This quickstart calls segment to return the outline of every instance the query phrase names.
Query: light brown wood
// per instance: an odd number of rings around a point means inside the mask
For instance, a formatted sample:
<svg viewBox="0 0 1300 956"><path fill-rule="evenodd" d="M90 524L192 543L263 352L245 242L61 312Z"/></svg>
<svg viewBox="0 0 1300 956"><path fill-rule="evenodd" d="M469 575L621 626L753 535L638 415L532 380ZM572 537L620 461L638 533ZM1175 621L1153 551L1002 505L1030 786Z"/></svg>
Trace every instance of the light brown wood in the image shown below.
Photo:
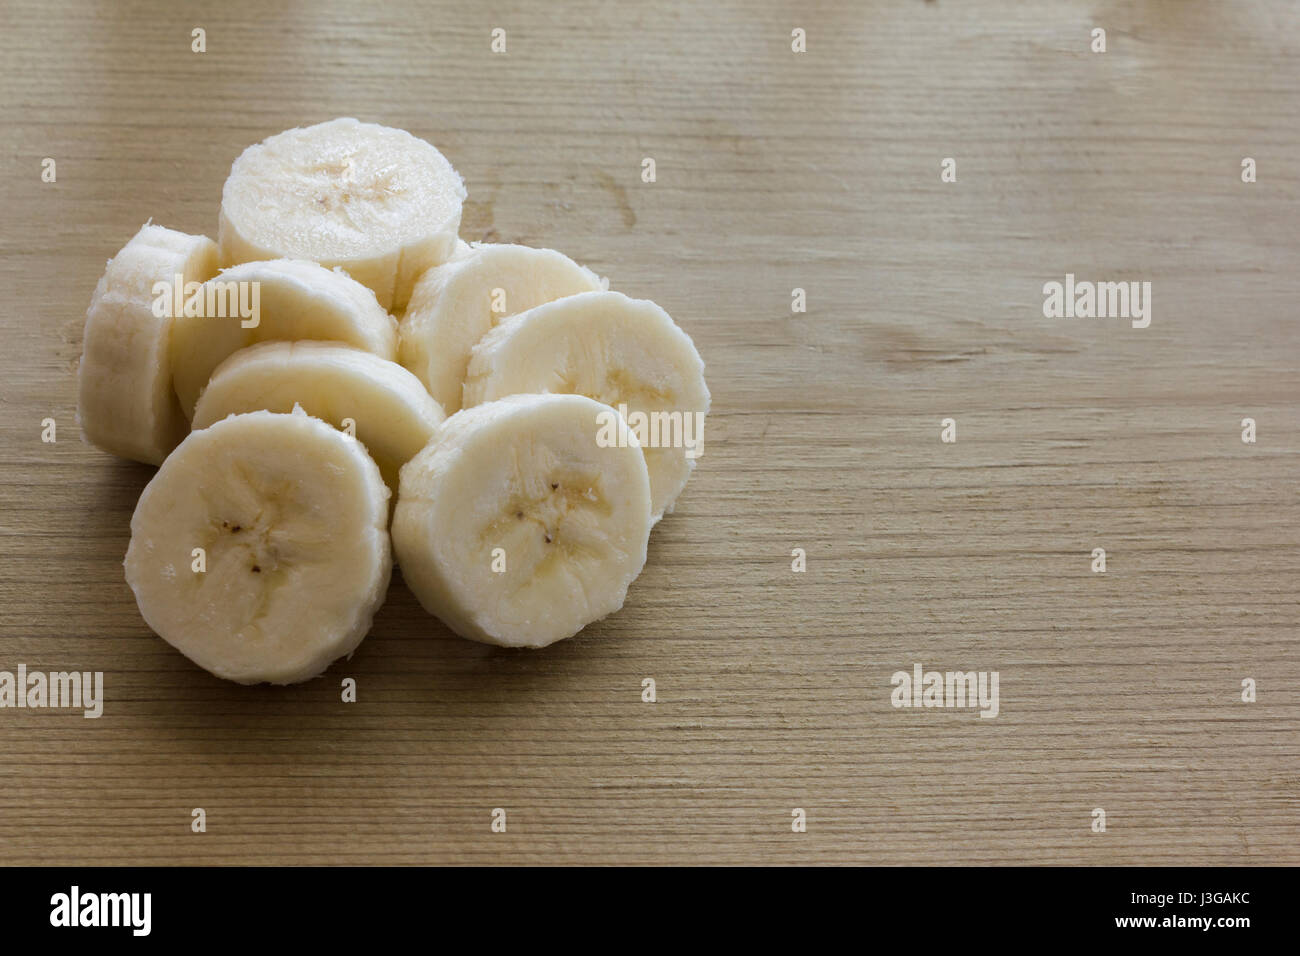
<svg viewBox="0 0 1300 956"><path fill-rule="evenodd" d="M0 7L4 328L0 484L0 668L104 670L105 714L0 709L0 860L11 863L1299 863L1300 398L1296 320L1300 242L1300 8L1289 2L834 3L284 4L56 3L14 0ZM546 652L513 653L458 640L423 612L399 580L359 653L318 680L288 690L227 685L192 666L145 627L121 574L132 509L153 469L109 458L77 438L74 378L85 307L104 262L146 220L214 236L221 185L237 153L269 134L340 114L401 126L438 144L468 181L463 237L555 246L611 278L615 288L660 302L697 341L714 395L705 455L677 510L654 532L649 563L621 613ZM892 708L890 675L915 665L999 671L1001 714ZM1152 322L1044 318L1042 285L1065 276L1152 282ZM341 704L339 682L356 677L360 702ZM489 52L491 28L507 29L508 54ZM1092 27L1107 29L1107 53L1089 51ZM58 443L40 442L42 418L57 419ZM508 833L489 831L494 807L507 808ZM206 809L208 833L189 832L193 807ZM1242 157L1258 161L1258 183L1241 182ZM942 158L957 159L957 183L940 182ZM958 442L940 442L942 418L958 421ZM1257 444L1240 441L1242 418L1258 421ZM792 28L807 30L807 54L791 53ZM807 810L808 832L790 832L793 807ZM807 573L791 572L791 549L807 549ZM42 158L57 160L57 183L41 183ZM194 26L206 28L207 53L190 52ZM1094 547L1107 549L1107 573L1090 572ZM807 290L807 314L791 313L793 288ZM657 681L658 703L641 703L644 677ZM640 182L645 156L657 160L657 182ZM1258 681L1258 702L1240 701L1246 677ZM1096 807L1107 811L1107 833L1090 831Z"/></svg>

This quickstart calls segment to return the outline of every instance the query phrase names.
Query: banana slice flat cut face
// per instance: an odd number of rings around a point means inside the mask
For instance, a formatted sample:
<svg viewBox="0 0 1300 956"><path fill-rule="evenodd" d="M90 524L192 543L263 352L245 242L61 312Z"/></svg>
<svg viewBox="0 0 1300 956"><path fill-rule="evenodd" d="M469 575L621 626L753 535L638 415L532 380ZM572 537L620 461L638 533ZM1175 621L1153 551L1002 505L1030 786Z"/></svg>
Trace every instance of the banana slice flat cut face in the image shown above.
<svg viewBox="0 0 1300 956"><path fill-rule="evenodd" d="M289 413L299 404L307 414L352 431L371 454L390 489L396 491L399 469L426 445L445 415L415 376L395 363L352 347L326 342L265 342L232 354L215 372L196 406L193 428L202 429L231 415L260 410Z"/></svg>
<svg viewBox="0 0 1300 956"><path fill-rule="evenodd" d="M607 291L575 295L544 304L501 322L474 348L463 393L468 407L516 393L582 394L614 408L626 407L628 419L641 441L649 471L654 521L671 510L703 449L703 425L710 403L703 362L689 337L657 304Z"/></svg>
<svg viewBox="0 0 1300 956"><path fill-rule="evenodd" d="M505 318L562 297L602 289L601 277L555 250L533 248L521 245L476 243L466 247L448 262L429 271L417 283L399 327L399 361L415 373L449 415L462 407L462 389L473 348L493 326Z"/></svg>
<svg viewBox="0 0 1300 956"><path fill-rule="evenodd" d="M628 587L644 567L650 524L650 488L644 459L623 423L625 443L603 446L596 441L601 413L611 410L583 396L521 395L458 412L439 427L431 443L403 468L392 529L394 547L406 581L423 606L463 637L504 646L542 647L567 637L623 606Z"/></svg>
<svg viewBox="0 0 1300 956"><path fill-rule="evenodd" d="M341 268L374 291L385 310L402 310L419 275L449 258L454 248L466 192L460 176L436 147L404 131L344 118L305 128L287 130L245 150L234 163L223 190L219 237L222 265L272 258L302 258Z"/></svg>
<svg viewBox="0 0 1300 956"><path fill-rule="evenodd" d="M151 464L159 464L187 433L186 417L173 391L170 346L174 321L172 317L174 295L154 292L155 283L165 283L169 290L180 274L182 283L201 283L217 273L217 245L208 237L189 235L153 225L145 225L110 262L94 293L86 318L83 352L78 374L78 417L87 440L113 454ZM166 308L154 309L160 301Z"/></svg>
<svg viewBox="0 0 1300 956"><path fill-rule="evenodd" d="M176 393L185 414L192 418L199 395L218 366L234 352L259 342L305 340L339 342L392 361L396 350L396 320L381 307L371 291L345 274L307 261L283 259L245 263L225 270L205 284L201 291L203 315L178 315L172 331L171 364ZM257 314L248 319L243 314L251 311L256 291ZM230 305L236 297L240 305Z"/></svg>
<svg viewBox="0 0 1300 956"><path fill-rule="evenodd" d="M229 418L189 435L166 460L142 494L131 522L132 535L125 561L126 576L146 623L169 643L213 675L243 683L294 683L320 674L331 661L356 649L385 595L392 564L386 521L388 492L375 465L357 440L302 412L286 415L261 411Z"/></svg>

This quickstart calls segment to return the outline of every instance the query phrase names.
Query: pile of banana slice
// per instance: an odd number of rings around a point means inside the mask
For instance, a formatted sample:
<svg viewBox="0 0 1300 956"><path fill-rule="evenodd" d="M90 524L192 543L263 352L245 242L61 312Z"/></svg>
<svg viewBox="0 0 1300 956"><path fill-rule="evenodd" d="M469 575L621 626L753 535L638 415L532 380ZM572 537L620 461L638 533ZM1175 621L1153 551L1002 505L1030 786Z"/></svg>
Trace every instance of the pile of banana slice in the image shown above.
<svg viewBox="0 0 1300 956"><path fill-rule="evenodd" d="M313 677L360 644L387 592L395 554L405 581L425 608L462 637L505 646L544 647L619 609L645 562L650 528L673 507L695 464L710 398L694 343L658 305L610 291L598 276L556 251L504 244L467 244L458 238L465 187L439 150L402 130L340 119L271 136L236 159L223 191L218 242L147 223L108 264L87 312L77 411L86 439L112 454L160 466L138 500L125 561L126 576L147 625L190 659L216 676L244 683L292 683Z"/></svg>

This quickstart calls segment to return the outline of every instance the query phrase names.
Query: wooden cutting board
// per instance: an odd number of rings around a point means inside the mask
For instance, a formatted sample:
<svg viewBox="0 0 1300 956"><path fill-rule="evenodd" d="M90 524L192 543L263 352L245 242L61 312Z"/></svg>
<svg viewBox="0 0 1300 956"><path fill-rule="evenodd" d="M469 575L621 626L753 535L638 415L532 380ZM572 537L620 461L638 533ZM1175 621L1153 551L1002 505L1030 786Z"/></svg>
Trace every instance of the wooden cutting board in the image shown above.
<svg viewBox="0 0 1300 956"><path fill-rule="evenodd" d="M544 4L84 4L11 0L0 9L2 380L0 387L0 669L103 671L104 712L0 709L0 860L9 863L1300 863L1300 605L1300 342L1295 309L1300 287L1300 6L1287 2L989 2ZM649 562L620 613L546 652L514 653L459 640L423 612L399 578L358 653L309 684L281 689L227 685L192 666L145 627L121 574L131 512L153 469L111 458L79 440L74 386L85 308L105 261L146 221L215 236L221 184L239 151L270 134L341 114L403 127L441 147L469 185L462 237L557 247L610 278L615 289L661 302L700 347L713 396L703 459L677 510L653 532ZM892 674L922 669L998 672L1000 712L892 706ZM1150 320L1045 317L1044 285L1076 280L1150 283ZM506 30L506 53L490 51L492 29ZM206 53L191 52L193 28L205 29ZM359 685L355 704L340 700L346 677Z"/></svg>

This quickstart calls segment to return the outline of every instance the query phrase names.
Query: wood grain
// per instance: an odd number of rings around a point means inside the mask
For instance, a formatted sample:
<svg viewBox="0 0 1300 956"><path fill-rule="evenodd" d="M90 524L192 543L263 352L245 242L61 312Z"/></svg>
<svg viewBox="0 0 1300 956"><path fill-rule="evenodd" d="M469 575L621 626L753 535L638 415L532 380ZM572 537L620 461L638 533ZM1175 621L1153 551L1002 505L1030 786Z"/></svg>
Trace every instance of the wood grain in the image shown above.
<svg viewBox="0 0 1300 956"><path fill-rule="evenodd" d="M1290 2L1019 2L551 4L12 2L0 6L4 337L0 394L0 668L104 670L107 702L97 722L70 711L0 710L0 860L9 863L1300 863L1300 662L1298 658L1300 269L1300 8ZM400 579L356 657L298 688L240 688L206 676L147 630L121 574L131 510L152 469L106 457L77 438L74 378L84 312L103 263L146 220L214 236L221 184L238 151L272 133L343 114L400 126L437 143L467 179L464 237L555 246L668 310L698 343L714 397L706 454L677 511L654 531L650 561L622 612L545 653L511 653L459 640L422 612ZM1001 715L890 707L890 674L914 665L1000 671ZM1042 317L1042 284L1065 276L1152 282L1152 324ZM1108 52L1089 52L1091 27L1108 29ZM958 443L939 442L941 418L958 420ZM339 702L344 676L359 681L357 704ZM488 52L495 26L507 29L508 54ZM492 808L508 809L508 833L489 831ZM190 833L191 808L206 808L208 833ZM190 53L192 27L206 28L208 52ZM808 53L790 52L793 27L808 30ZM940 182L941 158L957 159L957 183ZM807 810L808 833L791 833L791 808ZM41 158L56 158L58 182L41 183ZM1108 551L1108 572L1090 573L1092 548ZM658 703L640 702L642 678L657 680ZM640 182L642 157L656 158L657 183ZM792 288L807 290L808 313L791 313ZM1244 156L1258 161L1258 183L1240 181ZM58 443L40 442L44 417L57 419ZM1258 421L1258 443L1239 440L1245 416ZM1107 810L1108 832L1090 832L1092 808ZM1244 677L1258 681L1258 702L1240 702ZM807 549L807 573L791 573L794 547Z"/></svg>

